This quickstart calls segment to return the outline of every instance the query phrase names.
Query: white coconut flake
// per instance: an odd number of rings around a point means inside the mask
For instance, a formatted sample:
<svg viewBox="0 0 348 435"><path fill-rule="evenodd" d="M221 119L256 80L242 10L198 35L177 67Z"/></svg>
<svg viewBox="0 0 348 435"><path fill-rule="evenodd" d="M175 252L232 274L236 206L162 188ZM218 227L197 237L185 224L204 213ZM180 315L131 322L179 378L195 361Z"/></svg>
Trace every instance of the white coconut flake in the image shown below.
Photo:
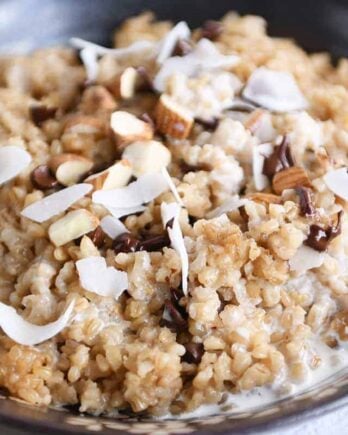
<svg viewBox="0 0 348 435"><path fill-rule="evenodd" d="M0 147L0 185L14 178L24 170L30 163L32 159L29 153L21 148L16 146L8 145L10 146L6 146Z"/></svg>
<svg viewBox="0 0 348 435"><path fill-rule="evenodd" d="M110 207L104 205L104 206L112 215L114 217L118 219L119 218L130 215L142 212L146 209L146 207L141 205L126 208L122 208Z"/></svg>
<svg viewBox="0 0 348 435"><path fill-rule="evenodd" d="M186 22L181 21L172 28L165 36L162 40L160 46L159 53L157 57L157 62L161 64L168 58L170 57L177 43L181 39L190 39L191 32Z"/></svg>
<svg viewBox="0 0 348 435"><path fill-rule="evenodd" d="M182 284L183 292L186 296L188 293L188 270L189 264L188 255L186 250L182 233L179 222L180 210L181 210L180 206L176 203L161 203L161 215L164 228L170 220L173 219L173 223L172 227L167 228L168 233L171 243L172 248L177 252L179 256L181 261L182 271Z"/></svg>
<svg viewBox="0 0 348 435"><path fill-rule="evenodd" d="M66 210L73 204L82 198L93 189L93 185L86 183L81 183L65 188L42 199L26 207L21 213L24 216L36 222L41 223Z"/></svg>
<svg viewBox="0 0 348 435"><path fill-rule="evenodd" d="M207 218L209 219L216 218L226 213L231 212L236 210L240 207L245 205L248 201L247 199L243 199L238 196L240 195L235 195L223 202L221 205L207 213Z"/></svg>
<svg viewBox="0 0 348 435"><path fill-rule="evenodd" d="M28 346L33 346L50 339L59 333L67 326L74 307L74 301L72 301L62 315L54 322L41 326L30 323L21 317L14 308L5 304L0 302L0 326L7 336L17 343Z"/></svg>
<svg viewBox="0 0 348 435"><path fill-rule="evenodd" d="M323 178L328 188L336 195L347 201L348 201L348 168L346 167L333 170L326 173Z"/></svg>
<svg viewBox="0 0 348 435"><path fill-rule="evenodd" d="M302 274L311 269L320 267L324 261L325 253L317 251L302 244L295 254L289 261L290 270L294 271L300 274Z"/></svg>
<svg viewBox="0 0 348 435"><path fill-rule="evenodd" d="M273 148L271 144L266 143L266 144L257 145L253 147L252 152L252 161L253 177L256 190L261 191L267 187L269 183L268 179L263 173L263 169L265 158L270 156L273 152Z"/></svg>
<svg viewBox="0 0 348 435"><path fill-rule="evenodd" d="M243 92L243 97L254 103L272 111L283 112L293 111L306 109L309 106L307 101L298 87L294 78L289 72L276 71L268 69L264 67L260 67L253 72L246 85Z"/></svg>
<svg viewBox="0 0 348 435"><path fill-rule="evenodd" d="M98 55L94 49L92 48L85 48L80 51L80 56L85 68L86 72L87 79L90 83L96 80L98 75L99 68L98 59Z"/></svg>
<svg viewBox="0 0 348 435"><path fill-rule="evenodd" d="M183 206L183 203L181 198L173 181L170 175L165 167L164 166L161 170L162 175L163 175L166 180L169 187L174 196L176 201L182 206Z"/></svg>
<svg viewBox="0 0 348 435"><path fill-rule="evenodd" d="M108 267L106 263L105 258L93 256L76 261L76 267L79 275L81 286L86 290L105 297L112 297L116 299L128 288L128 278L126 272L120 271L113 267Z"/></svg>
<svg viewBox="0 0 348 435"><path fill-rule="evenodd" d="M100 225L104 233L108 235L112 240L121 234L129 232L126 226L118 219L112 216L106 216L101 220Z"/></svg>
<svg viewBox="0 0 348 435"><path fill-rule="evenodd" d="M141 176L135 181L125 187L104 191L106 190L99 190L93 193L92 198L93 202L104 205L106 208L123 209L128 209L134 207L138 207L153 200L163 192L169 189L168 183L165 177L160 173L149 173Z"/></svg>
<svg viewBox="0 0 348 435"><path fill-rule="evenodd" d="M223 69L230 68L236 65L239 61L239 57L235 55L225 55L221 54L213 43L207 39L204 38L199 41L194 49L190 53L185 56L174 56L169 58L164 61L160 69L154 79L153 83L156 90L162 93L165 89L168 78L174 74L182 73L188 77L192 77L204 71Z"/></svg>

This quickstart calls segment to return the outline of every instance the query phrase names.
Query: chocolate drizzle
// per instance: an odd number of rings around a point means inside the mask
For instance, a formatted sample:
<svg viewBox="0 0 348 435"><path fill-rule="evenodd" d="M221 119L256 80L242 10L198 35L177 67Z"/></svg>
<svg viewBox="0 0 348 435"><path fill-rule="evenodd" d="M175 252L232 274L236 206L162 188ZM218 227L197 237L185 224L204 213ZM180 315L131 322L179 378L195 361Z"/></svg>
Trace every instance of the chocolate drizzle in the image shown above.
<svg viewBox="0 0 348 435"><path fill-rule="evenodd" d="M271 181L274 175L278 172L282 170L287 169L294 166L294 161L291 154L288 137L285 135L282 140L281 144L275 147L273 152L270 156L265 158L263 169L263 174L267 176Z"/></svg>
<svg viewBox="0 0 348 435"><path fill-rule="evenodd" d="M181 289L171 289L171 294L170 299L165 300L163 313L160 322L160 326L167 327L173 331L178 332L186 331L188 327L188 315L184 307L180 306L180 299L184 296Z"/></svg>
<svg viewBox="0 0 348 435"><path fill-rule="evenodd" d="M202 343L197 343L189 342L191 343L184 344L186 351L182 358L182 360L188 363L195 364L199 364L201 361L202 357L204 353L204 347Z"/></svg>
<svg viewBox="0 0 348 435"><path fill-rule="evenodd" d="M129 233L122 233L114 239L112 246L116 254L123 252L124 253L134 252L141 251L145 251L150 252L159 251L166 247L170 246L170 240L168 234L166 233L162 235L149 236L145 238L141 239Z"/></svg>
<svg viewBox="0 0 348 435"><path fill-rule="evenodd" d="M313 204L312 199L311 189L310 189L306 187L299 187L295 189L299 197L300 214L303 216L310 217L315 215L315 208Z"/></svg>
<svg viewBox="0 0 348 435"><path fill-rule="evenodd" d="M337 216L337 221L336 225L332 225L325 229L320 226L316 224L311 225L310 228L309 234L307 238L304 243L306 245L317 251L322 252L326 251L330 242L341 233L342 221L343 211L340 211Z"/></svg>

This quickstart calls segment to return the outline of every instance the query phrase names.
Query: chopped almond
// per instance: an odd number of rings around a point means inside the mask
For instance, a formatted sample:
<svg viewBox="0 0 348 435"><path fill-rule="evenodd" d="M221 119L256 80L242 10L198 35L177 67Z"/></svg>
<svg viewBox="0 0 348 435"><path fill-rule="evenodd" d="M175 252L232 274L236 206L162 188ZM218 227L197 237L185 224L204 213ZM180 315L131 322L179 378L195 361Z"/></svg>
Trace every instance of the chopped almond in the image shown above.
<svg viewBox="0 0 348 435"><path fill-rule="evenodd" d="M178 104L168 95L162 94L156 107L155 119L158 130L162 133L178 139L185 139L190 133L194 122L193 118L187 109Z"/></svg>
<svg viewBox="0 0 348 435"><path fill-rule="evenodd" d="M282 202L282 198L279 196L273 194L267 193L258 192L248 195L248 197L249 199L256 202L260 202L268 204L274 203L272 204L279 204Z"/></svg>
<svg viewBox="0 0 348 435"><path fill-rule="evenodd" d="M98 85L88 87L83 93L80 106L81 110L88 114L92 114L99 111L104 111L104 112L116 110L117 104L114 98L110 92L103 86Z"/></svg>
<svg viewBox="0 0 348 435"><path fill-rule="evenodd" d="M132 98L135 94L138 75L137 70L132 67L128 67L120 74L111 80L108 85L109 89L116 98L127 99Z"/></svg>
<svg viewBox="0 0 348 435"><path fill-rule="evenodd" d="M50 170L54 173L57 180L63 185L68 186L75 184L81 180L81 177L90 171L93 166L93 161L87 158L73 154L68 153L57 155L52 157L48 163Z"/></svg>
<svg viewBox="0 0 348 435"><path fill-rule="evenodd" d="M132 168L130 164L127 160L123 159L101 172L91 175L83 181L93 185L94 190L108 190L125 186L129 181L132 175Z"/></svg>
<svg viewBox="0 0 348 435"><path fill-rule="evenodd" d="M286 189L292 189L298 187L311 187L311 184L306 172L303 168L294 166L276 173L273 178L273 188L276 194L280 194Z"/></svg>
<svg viewBox="0 0 348 435"><path fill-rule="evenodd" d="M153 129L151 125L139 119L134 115L130 113L123 111L115 111L111 116L111 128L115 136L118 146L123 148L130 143L139 140L151 140L154 134Z"/></svg>
<svg viewBox="0 0 348 435"><path fill-rule="evenodd" d="M83 209L79 209L70 212L60 219L55 222L49 227L48 234L51 241L56 247L62 246L71 241L76 239L98 227L99 223L99 219L87 210Z"/></svg>
<svg viewBox="0 0 348 435"><path fill-rule="evenodd" d="M106 131L105 130L105 125L104 121L98 118L92 116L86 115L77 114L69 117L65 124L64 133L71 133L94 134Z"/></svg>

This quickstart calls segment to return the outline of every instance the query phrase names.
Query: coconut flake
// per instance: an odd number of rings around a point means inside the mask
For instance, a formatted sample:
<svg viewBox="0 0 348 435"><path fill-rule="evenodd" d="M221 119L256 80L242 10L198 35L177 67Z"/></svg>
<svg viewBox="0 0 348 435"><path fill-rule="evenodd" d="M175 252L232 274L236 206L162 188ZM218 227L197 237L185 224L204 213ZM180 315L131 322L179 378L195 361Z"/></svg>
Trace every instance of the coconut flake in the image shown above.
<svg viewBox="0 0 348 435"><path fill-rule="evenodd" d="M174 196L177 203L183 206L183 203L181 198L177 190L176 186L173 181L170 175L165 167L164 166L161 170L162 175L163 175L166 180L169 187Z"/></svg>
<svg viewBox="0 0 348 435"><path fill-rule="evenodd" d="M119 218L130 215L142 212L144 211L146 207L141 205L137 206L129 207L125 208L109 207L104 205L104 206L112 215L114 217L118 219Z"/></svg>
<svg viewBox="0 0 348 435"><path fill-rule="evenodd" d="M167 227L168 234L171 242L172 248L177 252L179 256L181 261L182 271L182 284L183 292L186 296L188 293L188 268L189 264L188 255L186 250L182 233L179 222L180 210L181 210L180 206L176 203L168 203L163 202L161 205L161 211L162 221L165 228L169 221L173 219L173 225Z"/></svg>
<svg viewBox="0 0 348 435"><path fill-rule="evenodd" d="M186 22L181 21L172 28L166 35L162 40L160 46L159 53L157 57L157 62L161 64L168 58L171 56L177 43L181 39L190 39L191 32Z"/></svg>
<svg viewBox="0 0 348 435"><path fill-rule="evenodd" d="M216 218L226 213L231 212L236 210L240 207L245 205L248 201L247 199L243 199L238 196L239 195L235 195L223 202L221 205L207 213L206 217L209 219Z"/></svg>
<svg viewBox="0 0 348 435"><path fill-rule="evenodd" d="M28 346L36 345L53 337L63 330L67 326L74 307L74 301L72 301L62 315L54 322L41 326L30 323L21 317L14 308L5 304L0 302L0 326L7 336L17 343Z"/></svg>
<svg viewBox="0 0 348 435"><path fill-rule="evenodd" d="M14 178L28 166L32 160L30 154L26 151L19 147L10 145L11 146L6 146L0 147L0 185Z"/></svg>
<svg viewBox="0 0 348 435"><path fill-rule="evenodd" d="M285 112L305 109L308 107L308 103L298 87L294 78L290 73L286 72L270 70L264 67L260 67L253 72L246 85L243 92L243 97L250 101L270 110L278 112Z"/></svg>
<svg viewBox="0 0 348 435"><path fill-rule="evenodd" d="M93 193L92 198L93 202L101 204L107 208L122 209L127 209L140 206L153 200L163 192L168 189L168 183L165 177L160 173L149 173L141 176L135 181L125 187L104 191L106 190L99 190Z"/></svg>
<svg viewBox="0 0 348 435"><path fill-rule="evenodd" d="M299 248L293 257L289 261L290 270L295 271L301 274L311 269L320 267L324 260L325 253L317 251L309 247L303 245L299 247Z"/></svg>
<svg viewBox="0 0 348 435"><path fill-rule="evenodd" d="M119 235L124 233L129 232L125 225L118 219L112 216L106 216L101 220L100 225L104 233L106 234L112 239L116 238Z"/></svg>
<svg viewBox="0 0 348 435"><path fill-rule="evenodd" d="M263 169L265 158L270 156L273 152L273 148L271 144L266 143L259 145L253 147L252 152L252 166L254 182L256 190L261 191L265 189L269 184L268 178L263 174Z"/></svg>
<svg viewBox="0 0 348 435"><path fill-rule="evenodd" d="M66 210L74 203L82 198L93 189L93 185L86 183L81 183L68 187L50 195L26 207L21 213L24 216L36 222L41 223Z"/></svg>
<svg viewBox="0 0 348 435"><path fill-rule="evenodd" d="M128 287L128 278L126 272L120 271L113 267L107 267L105 259L106 258L93 256L76 261L76 267L79 275L81 286L86 290L104 297L114 297L116 300Z"/></svg>
<svg viewBox="0 0 348 435"><path fill-rule="evenodd" d="M175 73L181 73L189 77L193 76L204 71L230 68L236 65L239 61L239 57L235 55L225 55L221 54L213 43L207 39L204 38L199 41L194 49L190 53L185 56L174 56L169 58L164 61L153 82L155 89L162 93L165 89L167 79Z"/></svg>
<svg viewBox="0 0 348 435"><path fill-rule="evenodd" d="M87 79L89 82L93 82L97 79L99 68L98 60L98 56L95 50L91 48L85 48L80 51L80 56L85 68L86 72Z"/></svg>
<svg viewBox="0 0 348 435"><path fill-rule="evenodd" d="M327 172L323 177L324 181L329 189L336 195L347 201L348 201L348 168L344 167Z"/></svg>

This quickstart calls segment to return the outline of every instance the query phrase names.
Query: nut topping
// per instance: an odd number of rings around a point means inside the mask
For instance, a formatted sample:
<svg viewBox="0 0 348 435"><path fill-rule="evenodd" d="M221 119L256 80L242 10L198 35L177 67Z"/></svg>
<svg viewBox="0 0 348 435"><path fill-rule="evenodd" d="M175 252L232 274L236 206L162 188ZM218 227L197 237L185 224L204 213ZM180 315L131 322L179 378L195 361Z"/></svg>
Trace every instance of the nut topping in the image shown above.
<svg viewBox="0 0 348 435"><path fill-rule="evenodd" d="M71 211L63 217L55 222L49 227L48 234L51 241L56 247L62 246L69 242L78 238L85 234L95 230L99 224L99 219L87 210L83 209L79 209L77 210Z"/></svg>
<svg viewBox="0 0 348 435"><path fill-rule="evenodd" d="M132 167L127 160L123 159L101 172L91 175L84 180L85 183L93 184L94 190L108 190L125 186L129 181L132 175Z"/></svg>
<svg viewBox="0 0 348 435"><path fill-rule="evenodd" d="M133 97L135 93L136 89L138 73L136 69L132 67L128 67L120 74L111 80L108 85L108 88L116 98L129 99Z"/></svg>
<svg viewBox="0 0 348 435"><path fill-rule="evenodd" d="M114 98L111 94L105 87L99 85L87 87L82 96L81 103L81 108L84 112L88 114L92 114L99 111L114 111L117 105Z"/></svg>
<svg viewBox="0 0 348 435"><path fill-rule="evenodd" d="M194 122L194 120L190 113L182 106L178 104L168 95L162 94L157 104L155 116L156 126L161 133L171 136L177 139L184 139L189 136L191 130Z"/></svg>
<svg viewBox="0 0 348 435"><path fill-rule="evenodd" d="M34 187L40 190L46 190L51 189L55 187L59 184L58 181L47 165L40 165L33 170L31 174L31 181Z"/></svg>
<svg viewBox="0 0 348 435"><path fill-rule="evenodd" d="M58 181L65 186L69 186L75 184L80 181L83 176L90 171L93 166L93 161L84 157L74 154L67 153L54 156L50 159L48 164L50 169L55 175Z"/></svg>
<svg viewBox="0 0 348 435"><path fill-rule="evenodd" d="M273 179L273 188L276 194L280 195L285 189L291 189L299 187L311 187L311 184L306 172L303 168L294 166L276 173Z"/></svg>
<svg viewBox="0 0 348 435"><path fill-rule="evenodd" d="M115 136L117 144L119 147L123 148L130 143L140 140L151 140L153 137L153 129L150 124L141 120L132 114L124 111L117 111L112 114L111 119L111 128Z"/></svg>

